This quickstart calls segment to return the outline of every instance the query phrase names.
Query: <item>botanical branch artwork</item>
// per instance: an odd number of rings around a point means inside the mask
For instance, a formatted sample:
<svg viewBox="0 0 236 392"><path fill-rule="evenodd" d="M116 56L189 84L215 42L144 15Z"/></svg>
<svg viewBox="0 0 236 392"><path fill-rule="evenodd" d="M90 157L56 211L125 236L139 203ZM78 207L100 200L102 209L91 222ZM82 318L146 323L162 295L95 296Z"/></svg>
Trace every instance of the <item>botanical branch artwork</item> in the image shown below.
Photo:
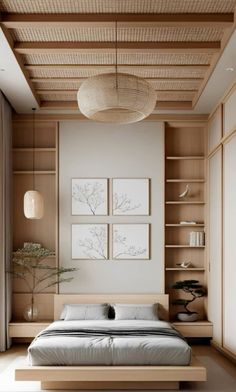
<svg viewBox="0 0 236 392"><path fill-rule="evenodd" d="M106 260L108 257L108 224L72 224L72 259L95 259Z"/></svg>
<svg viewBox="0 0 236 392"><path fill-rule="evenodd" d="M112 248L113 259L149 259L149 224L113 224L112 233L113 231L113 250Z"/></svg>
<svg viewBox="0 0 236 392"><path fill-rule="evenodd" d="M149 215L149 179L127 179L113 179L112 183L113 197L113 215Z"/></svg>
<svg viewBox="0 0 236 392"><path fill-rule="evenodd" d="M107 215L108 211L108 204L107 191L108 193L107 179L103 179L99 178L95 179L72 179L72 215Z"/></svg>

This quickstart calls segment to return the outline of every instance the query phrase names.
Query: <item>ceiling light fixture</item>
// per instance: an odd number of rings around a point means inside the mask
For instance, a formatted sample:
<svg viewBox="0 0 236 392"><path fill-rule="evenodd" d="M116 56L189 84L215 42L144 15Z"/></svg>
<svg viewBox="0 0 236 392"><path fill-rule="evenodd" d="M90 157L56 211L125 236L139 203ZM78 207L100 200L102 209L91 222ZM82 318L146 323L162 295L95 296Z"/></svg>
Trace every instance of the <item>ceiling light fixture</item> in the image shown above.
<svg viewBox="0 0 236 392"><path fill-rule="evenodd" d="M33 113L33 189L28 191L24 194L24 214L27 219L40 219L43 217L44 211L44 202L43 197L41 193L35 189L35 112L35 108L32 109Z"/></svg>
<svg viewBox="0 0 236 392"><path fill-rule="evenodd" d="M150 115L154 109L156 104L156 92L152 87L145 79L129 74L118 72L117 53L117 21L115 24L115 33L116 37L115 42L115 73L100 74L87 79L84 81L79 89L77 96L79 108L82 114L84 114L87 118L96 121L123 124L134 123L142 120Z"/></svg>

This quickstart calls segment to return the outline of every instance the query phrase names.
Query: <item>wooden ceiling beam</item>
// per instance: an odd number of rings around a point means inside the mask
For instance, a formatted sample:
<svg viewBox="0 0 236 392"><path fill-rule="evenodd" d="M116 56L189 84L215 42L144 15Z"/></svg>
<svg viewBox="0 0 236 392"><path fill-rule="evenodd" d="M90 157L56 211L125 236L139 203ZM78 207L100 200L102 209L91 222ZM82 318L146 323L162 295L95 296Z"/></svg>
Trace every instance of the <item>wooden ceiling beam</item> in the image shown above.
<svg viewBox="0 0 236 392"><path fill-rule="evenodd" d="M221 47L221 41L203 41L205 42L197 41L164 41L162 42L117 42L117 48L120 53L175 53L215 53L219 51ZM45 41L47 42L16 42L14 48L15 52L22 54L48 54L77 53L115 53L115 42L53 42Z"/></svg>
<svg viewBox="0 0 236 392"><path fill-rule="evenodd" d="M114 67L115 70L115 65L100 65L98 66L94 65L60 64L25 64L25 68L30 71L39 70L43 69L44 70L72 70L79 69L83 70L88 69L96 71L99 69L104 70L108 68ZM209 65L205 64L174 64L140 65L126 65L118 64L118 69L124 67L130 67L134 69L144 69L142 70L149 69L165 69L184 68L194 70L204 70L208 69Z"/></svg>
<svg viewBox="0 0 236 392"><path fill-rule="evenodd" d="M192 101L157 101L156 105L156 109L167 110L177 110L184 109L191 110L192 108Z"/></svg>
<svg viewBox="0 0 236 392"><path fill-rule="evenodd" d="M78 89L40 89L36 89L37 94L41 95L48 94L46 95L62 94L62 95L70 93L71 94L75 94L78 92L79 86ZM164 92L173 93L171 92L178 93L184 93L195 92L199 90L194 88L192 89L155 89L156 92Z"/></svg>
<svg viewBox="0 0 236 392"><path fill-rule="evenodd" d="M82 82L88 78L82 77L77 78L71 77L67 78L57 77L47 77L49 78L41 77L31 77L30 80L35 83L48 82L57 82L78 82L78 83ZM182 78L174 77L165 77L167 78L159 77L149 77L144 79L151 82L155 81L162 82L174 81L181 82L194 82L199 81L199 83L205 78L191 77L192 78L186 77L187 78L181 77Z"/></svg>
<svg viewBox="0 0 236 392"><path fill-rule="evenodd" d="M40 109L47 110L77 110L79 111L78 105L77 101L41 101L40 105ZM166 110L173 109L185 109L189 110L192 109L192 101L158 101L156 105L156 109Z"/></svg>
<svg viewBox="0 0 236 392"><path fill-rule="evenodd" d="M179 26L180 24L184 26L191 26L196 25L216 27L228 27L234 22L234 13L174 13L170 14L166 13L141 13L137 14L133 13L87 13L73 13L63 14L59 13L45 14L39 13L35 14L5 13L1 13L1 22L8 28L16 29L18 28L51 27L65 27L78 26L82 27L89 26L102 26L106 27L113 26L115 21L119 22L119 27L128 26L147 24L153 23L157 26Z"/></svg>

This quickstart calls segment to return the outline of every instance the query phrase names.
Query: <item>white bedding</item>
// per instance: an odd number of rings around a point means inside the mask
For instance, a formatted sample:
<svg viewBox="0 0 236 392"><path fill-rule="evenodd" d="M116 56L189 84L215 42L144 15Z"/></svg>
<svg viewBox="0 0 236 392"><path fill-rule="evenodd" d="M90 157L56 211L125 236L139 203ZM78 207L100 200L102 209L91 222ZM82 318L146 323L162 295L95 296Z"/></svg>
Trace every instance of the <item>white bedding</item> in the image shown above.
<svg viewBox="0 0 236 392"><path fill-rule="evenodd" d="M63 336L55 336L36 338L31 344L28 349L28 353L29 363L34 366L47 365L178 365L189 365L191 358L191 349L185 341L175 336L153 336L148 336L93 336L85 337ZM64 321L60 320L52 323L46 330L67 330L73 330L77 328L90 328L121 329L134 328L138 331L139 328L171 328L170 324L164 321L130 320L82 320Z"/></svg>

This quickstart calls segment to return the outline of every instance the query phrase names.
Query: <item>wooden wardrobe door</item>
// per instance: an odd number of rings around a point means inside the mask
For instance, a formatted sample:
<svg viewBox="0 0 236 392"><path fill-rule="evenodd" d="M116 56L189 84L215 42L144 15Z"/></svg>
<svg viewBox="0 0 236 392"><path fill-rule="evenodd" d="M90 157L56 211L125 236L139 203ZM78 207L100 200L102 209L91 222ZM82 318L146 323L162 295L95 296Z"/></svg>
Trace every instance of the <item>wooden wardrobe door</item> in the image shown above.
<svg viewBox="0 0 236 392"><path fill-rule="evenodd" d="M235 135L227 141L224 146L224 226L224 250L223 255L224 269L223 276L224 274L223 283L224 287L223 296L223 305L224 309L223 314L224 323L223 332L223 346L235 355L236 355L236 135Z"/></svg>
<svg viewBox="0 0 236 392"><path fill-rule="evenodd" d="M209 274L208 307L209 320L213 323L213 341L219 345L222 345L222 213L221 215L222 207L222 152L221 148L209 159L209 220L208 224L209 228L208 232L209 238Z"/></svg>

